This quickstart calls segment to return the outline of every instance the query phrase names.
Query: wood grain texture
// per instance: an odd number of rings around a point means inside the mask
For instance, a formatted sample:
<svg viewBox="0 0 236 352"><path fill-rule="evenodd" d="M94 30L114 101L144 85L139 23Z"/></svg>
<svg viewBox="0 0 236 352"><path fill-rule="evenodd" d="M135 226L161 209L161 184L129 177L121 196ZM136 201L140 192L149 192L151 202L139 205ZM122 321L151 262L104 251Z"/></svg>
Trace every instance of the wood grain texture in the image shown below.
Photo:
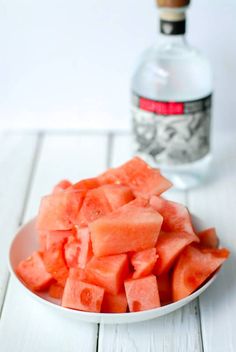
<svg viewBox="0 0 236 352"><path fill-rule="evenodd" d="M10 134L6 133L0 135L0 181L1 185L0 198L0 207L1 211L0 222L0 311L3 302L9 275L7 267L7 262L8 250L11 239L19 224L23 207L28 183L31 172L32 163L37 143L37 137L35 134L29 135Z"/></svg>
<svg viewBox="0 0 236 352"><path fill-rule="evenodd" d="M96 344L97 324L88 324L70 320L62 317L47 307L34 301L18 286L11 280L10 282L3 314L3 318L0 322L0 348L1 352L50 352L54 351L65 352L91 352L96 350Z"/></svg>
<svg viewBox="0 0 236 352"><path fill-rule="evenodd" d="M2 316L0 323L0 340L1 352L7 352L11 351L18 352L29 352L33 351L38 352L47 352L51 351L64 352L83 351L90 352L95 351L97 338L97 325L65 320L56 315L40 304L33 302L15 283L10 281L10 285L7 293ZM85 135L61 136L51 135L43 138L42 145L35 170L32 185L24 218L24 222L36 214L41 196L51 191L53 185L61 179L66 178L76 181L82 178L92 176L103 171L106 166L107 157L106 153L107 139L105 136L93 136Z"/></svg>
<svg viewBox="0 0 236 352"><path fill-rule="evenodd" d="M99 352L121 352L125 351L132 352L178 352L176 351L185 352L197 352L201 351L200 345L200 334L196 307L195 302L186 306L182 309L163 317L154 320L141 323L122 325L101 325L100 329L99 344Z"/></svg>
<svg viewBox="0 0 236 352"><path fill-rule="evenodd" d="M214 156L214 160L212 166L212 173L208 183L197 189L191 191L189 197L190 209L200 217L208 222L209 226L215 226L219 235L222 246L225 246L231 250L231 257L224 266L216 281L200 298L200 310L202 326L203 342L205 352L220 352L224 351L231 352L236 352L236 336L235 332L236 320L236 283L235 279L236 257L236 239L235 235L236 221L236 134L229 134L217 136L215 145Z"/></svg>
<svg viewBox="0 0 236 352"><path fill-rule="evenodd" d="M128 325L101 325L99 339L99 352L121 352L125 351L134 352L152 352L156 351L161 352L175 352L180 351L187 352L201 352L201 334L199 321L197 300L180 310L161 318L141 323ZM112 145L112 166L117 166L121 164L131 157L132 153L132 144L129 136L123 136L114 137ZM175 201L186 203L186 196L185 192L173 190L167 192L167 197Z"/></svg>

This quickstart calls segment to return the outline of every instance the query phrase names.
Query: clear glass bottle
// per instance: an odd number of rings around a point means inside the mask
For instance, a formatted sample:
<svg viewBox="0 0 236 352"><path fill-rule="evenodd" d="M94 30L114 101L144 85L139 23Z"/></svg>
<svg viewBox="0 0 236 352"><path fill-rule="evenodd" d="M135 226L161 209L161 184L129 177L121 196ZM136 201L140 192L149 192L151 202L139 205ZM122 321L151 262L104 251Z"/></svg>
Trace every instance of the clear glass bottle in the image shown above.
<svg viewBox="0 0 236 352"><path fill-rule="evenodd" d="M160 7L160 27L161 33L156 44L145 52L141 59L132 79L132 101L133 131L135 142L135 153L143 158L153 166L161 168L162 172L171 180L177 188L187 189L195 186L204 179L209 169L211 159L210 150L210 133L212 90L212 77L210 64L203 54L188 44L185 37L185 12L188 7ZM159 4L163 5L167 2L168 6L179 1L165 0L158 0ZM182 0L178 3L187 4L190 2Z"/></svg>

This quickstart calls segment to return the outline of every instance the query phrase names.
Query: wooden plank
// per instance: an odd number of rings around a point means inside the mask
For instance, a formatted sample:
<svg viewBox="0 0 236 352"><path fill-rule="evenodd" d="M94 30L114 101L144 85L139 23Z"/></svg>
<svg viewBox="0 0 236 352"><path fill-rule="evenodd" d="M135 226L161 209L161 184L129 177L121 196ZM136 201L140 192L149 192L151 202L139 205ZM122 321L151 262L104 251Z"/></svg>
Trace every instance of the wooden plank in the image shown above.
<svg viewBox="0 0 236 352"><path fill-rule="evenodd" d="M0 328L0 340L1 352L17 351L32 352L50 352L55 350L59 352L78 351L95 351L97 338L97 325L65 320L60 315L55 315L46 308L34 302L21 291L14 282L10 282L10 286L7 294L2 316ZM35 171L35 175L24 219L25 221L32 217L36 212L40 197L51 190L53 185L59 180L66 177L74 181L84 177L91 176L104 170L106 166L106 152L107 140L105 136L62 136L45 136L38 160L38 164ZM14 325L12 322L18 322Z"/></svg>
<svg viewBox="0 0 236 352"><path fill-rule="evenodd" d="M126 325L101 325L99 339L99 351L106 352L126 351L133 352L153 351L164 352L182 351L197 352L201 352L201 331L199 323L198 308L197 302L193 302L182 309L163 317L154 320L136 324ZM112 166L116 166L122 163L132 156L132 145L129 136L119 136L114 138L112 152ZM173 191L169 191L167 197L176 201L186 203L186 194L183 192Z"/></svg>
<svg viewBox="0 0 236 352"><path fill-rule="evenodd" d="M200 336L199 325L196 316L196 309L194 304L189 304L184 308L166 316L150 321L140 323L123 325L101 325L99 339L99 351L106 352L116 352L120 351L139 352L151 352L155 351L162 352L172 352L176 351L183 352L197 352L201 351L200 344Z"/></svg>
<svg viewBox="0 0 236 352"><path fill-rule="evenodd" d="M0 181L1 185L0 206L1 211L0 222L1 243L0 248L0 312L3 303L9 275L7 267L7 262L8 250L12 236L18 227L24 203L25 195L30 174L37 143L37 138L36 134L27 135L21 134L14 134L2 133L0 137L0 171Z"/></svg>
<svg viewBox="0 0 236 352"><path fill-rule="evenodd" d="M209 352L219 352L223 351L232 352L236 351L236 337L235 333L236 317L236 297L235 293L236 287L235 275L236 259L235 255L236 249L235 231L236 225L235 211L236 207L236 150L235 146L236 134L221 135L216 140L214 154L214 161L211 168L212 174L207 184L191 192L189 198L191 211L207 222L209 226L216 226L222 244L231 250L231 256L229 260L225 265L214 284L200 298L200 308L204 351Z"/></svg>

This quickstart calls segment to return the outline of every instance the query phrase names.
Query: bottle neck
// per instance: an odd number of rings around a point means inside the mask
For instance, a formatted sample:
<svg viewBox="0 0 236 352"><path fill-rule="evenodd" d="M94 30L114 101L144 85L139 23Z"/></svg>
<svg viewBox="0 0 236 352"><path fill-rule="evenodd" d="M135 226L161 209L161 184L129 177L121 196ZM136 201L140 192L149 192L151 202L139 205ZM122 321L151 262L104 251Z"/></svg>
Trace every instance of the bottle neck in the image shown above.
<svg viewBox="0 0 236 352"><path fill-rule="evenodd" d="M185 34L177 35L168 35L161 33L159 38L160 42L168 46L185 46L187 43L186 39Z"/></svg>
<svg viewBox="0 0 236 352"><path fill-rule="evenodd" d="M175 41L180 41L184 39L184 37L186 29L186 23L185 8L183 8L178 10L179 9L164 10L160 11L160 31L162 35L163 36L165 36L169 41L169 39Z"/></svg>

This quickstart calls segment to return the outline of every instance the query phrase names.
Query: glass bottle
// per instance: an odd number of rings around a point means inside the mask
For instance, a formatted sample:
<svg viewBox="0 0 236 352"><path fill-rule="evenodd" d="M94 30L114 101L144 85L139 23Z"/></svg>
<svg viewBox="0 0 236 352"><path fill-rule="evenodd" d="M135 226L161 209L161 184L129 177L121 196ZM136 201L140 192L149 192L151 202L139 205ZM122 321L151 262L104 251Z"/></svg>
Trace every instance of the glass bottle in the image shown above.
<svg viewBox="0 0 236 352"><path fill-rule="evenodd" d="M160 35L157 43L143 54L132 80L132 102L133 132L135 148L135 154L140 156L153 166L161 169L162 173L168 177L178 189L187 189L193 187L200 183L206 176L210 166L211 157L210 150L210 132L212 97L212 76L210 64L202 53L187 43L185 36L185 14L190 0L157 0L160 10Z"/></svg>

